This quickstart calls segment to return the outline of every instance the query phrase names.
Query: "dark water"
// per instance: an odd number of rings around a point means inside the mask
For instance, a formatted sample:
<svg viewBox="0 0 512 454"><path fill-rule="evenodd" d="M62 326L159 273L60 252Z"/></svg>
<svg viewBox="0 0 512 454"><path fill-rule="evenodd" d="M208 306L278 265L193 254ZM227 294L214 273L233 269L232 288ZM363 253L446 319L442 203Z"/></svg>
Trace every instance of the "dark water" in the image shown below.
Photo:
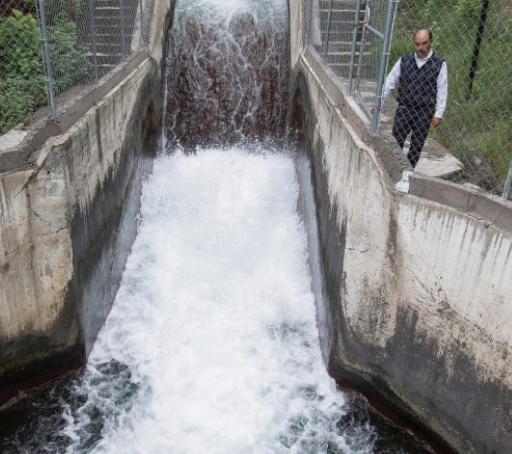
<svg viewBox="0 0 512 454"><path fill-rule="evenodd" d="M12 454L65 453L72 444L75 451L86 453L93 449L102 438L102 433L106 426L118 423L118 419L129 410L140 388L131 379L131 373L128 367L116 361L110 361L87 370L74 372L60 379L27 393L20 393L18 397L3 407L0 413L0 454ZM72 434L67 430L71 421L81 421L79 432ZM72 443L77 436L78 443Z"/></svg>
<svg viewBox="0 0 512 454"><path fill-rule="evenodd" d="M69 452L86 453L95 451L106 427L120 424L119 419L129 411L132 404L143 391L140 386L133 382L129 368L125 365L113 361L99 366L92 371L79 372L44 386L28 394L20 394L17 400L0 410L0 454L39 454L48 453L63 454ZM332 429L344 435L351 452L366 452L376 454L431 454L436 452L409 432L396 426L370 406L365 399L356 394L347 394L346 413L340 418ZM79 432L71 435L67 430L71 420L83 421ZM302 429L300 419L290 431L300 433ZM373 446L371 451L363 450L369 445ZM68 451L71 445L74 450ZM340 451L326 451L333 453Z"/></svg>

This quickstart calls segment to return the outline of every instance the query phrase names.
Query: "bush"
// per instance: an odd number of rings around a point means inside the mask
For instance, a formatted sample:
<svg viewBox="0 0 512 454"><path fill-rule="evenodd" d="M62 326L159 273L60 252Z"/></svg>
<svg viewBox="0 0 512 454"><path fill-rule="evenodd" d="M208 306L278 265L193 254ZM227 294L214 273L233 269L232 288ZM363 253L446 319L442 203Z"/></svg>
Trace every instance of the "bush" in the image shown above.
<svg viewBox="0 0 512 454"><path fill-rule="evenodd" d="M9 77L0 81L0 131L6 132L16 125L27 121L32 113L39 106L43 104L45 100L45 93L44 80L41 76L38 81L29 80L18 77Z"/></svg>
<svg viewBox="0 0 512 454"><path fill-rule="evenodd" d="M25 14L18 10L13 10L12 15L0 22L0 73L1 77L0 86L0 133L4 133L18 124L27 122L34 111L45 103L46 97L46 90L44 73L40 31L36 18L30 13ZM90 65L85 50L78 43L75 23L64 14L62 9L53 23L48 25L49 44L55 93L62 93L89 73Z"/></svg>
<svg viewBox="0 0 512 454"><path fill-rule="evenodd" d="M77 42L76 26L74 22L67 19L61 16L54 26L49 27L50 43L50 50L54 82L54 86L56 93L61 93L87 75L90 69L90 64L86 52Z"/></svg>
<svg viewBox="0 0 512 454"><path fill-rule="evenodd" d="M482 2L481 0L457 0L454 8L456 12L462 16L466 16L469 18L476 18L480 14Z"/></svg>
<svg viewBox="0 0 512 454"><path fill-rule="evenodd" d="M13 10L13 15L0 22L0 73L2 77L0 84L0 132L6 132L18 123L27 121L32 112L43 103L45 98L44 77L41 53L41 37L36 19L30 14L24 14L17 10Z"/></svg>

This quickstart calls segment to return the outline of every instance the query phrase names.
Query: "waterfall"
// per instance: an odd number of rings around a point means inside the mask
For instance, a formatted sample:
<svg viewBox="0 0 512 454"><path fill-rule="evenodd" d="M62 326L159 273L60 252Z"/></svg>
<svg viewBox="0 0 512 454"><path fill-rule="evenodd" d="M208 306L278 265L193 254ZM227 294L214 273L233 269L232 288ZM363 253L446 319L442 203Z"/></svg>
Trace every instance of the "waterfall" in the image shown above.
<svg viewBox="0 0 512 454"><path fill-rule="evenodd" d="M165 126L166 142L171 148L177 144L186 149L193 149L198 146L224 146L248 139L263 140L282 137L286 130L288 95L288 20L285 0L244 0L240 1L218 0L193 0L178 2L168 38L169 52L166 61L165 84Z"/></svg>

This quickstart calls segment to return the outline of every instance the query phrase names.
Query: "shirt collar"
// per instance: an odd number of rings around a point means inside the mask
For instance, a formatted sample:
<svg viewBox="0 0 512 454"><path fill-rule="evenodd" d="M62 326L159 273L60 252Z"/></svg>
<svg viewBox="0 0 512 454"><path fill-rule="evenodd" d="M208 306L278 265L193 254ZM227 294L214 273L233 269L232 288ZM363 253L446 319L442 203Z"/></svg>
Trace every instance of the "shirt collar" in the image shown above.
<svg viewBox="0 0 512 454"><path fill-rule="evenodd" d="M416 53L417 52L414 52L414 56L416 61L419 62L424 62L431 58L433 54L433 52L432 48L427 56L428 57L423 58L423 59L419 57Z"/></svg>

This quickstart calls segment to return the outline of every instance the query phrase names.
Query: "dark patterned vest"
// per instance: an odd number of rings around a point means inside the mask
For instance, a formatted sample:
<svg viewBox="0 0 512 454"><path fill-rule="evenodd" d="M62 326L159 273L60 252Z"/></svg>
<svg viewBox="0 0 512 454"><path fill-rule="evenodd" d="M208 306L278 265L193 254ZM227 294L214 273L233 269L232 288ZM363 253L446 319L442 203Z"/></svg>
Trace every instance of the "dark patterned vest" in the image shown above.
<svg viewBox="0 0 512 454"><path fill-rule="evenodd" d="M398 103L405 106L415 109L426 109L434 111L435 109L437 97L437 79L444 61L443 59L433 54L429 60L419 69L417 65L413 53L402 57L401 61L398 94Z"/></svg>

